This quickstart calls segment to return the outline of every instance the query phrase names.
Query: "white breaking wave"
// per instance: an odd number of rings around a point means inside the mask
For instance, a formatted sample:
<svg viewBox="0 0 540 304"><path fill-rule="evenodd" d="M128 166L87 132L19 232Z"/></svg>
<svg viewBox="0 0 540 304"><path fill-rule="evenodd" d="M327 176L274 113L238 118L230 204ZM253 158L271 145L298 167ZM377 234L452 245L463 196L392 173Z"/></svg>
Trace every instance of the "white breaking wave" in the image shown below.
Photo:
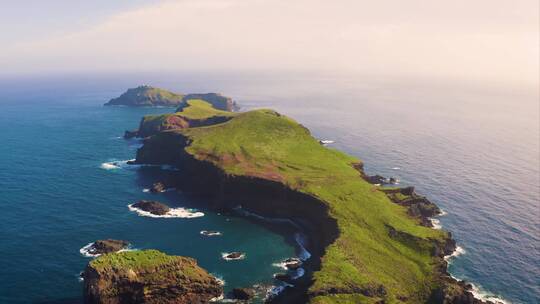
<svg viewBox="0 0 540 304"><path fill-rule="evenodd" d="M158 215L133 207L133 203L128 205L129 210L133 211L139 214L139 216L143 216L155 218L195 218L204 216L204 212L199 212L194 209L180 208L182 207L176 208L171 208L166 214L162 215Z"/></svg>
<svg viewBox="0 0 540 304"><path fill-rule="evenodd" d="M293 257L293 261L289 261L285 260L278 263L273 263L272 265L276 267L280 268L284 270L289 270L289 268L287 266L290 264L294 264L295 262Z"/></svg>
<svg viewBox="0 0 540 304"><path fill-rule="evenodd" d="M95 242L92 242L82 247L79 251L83 256L92 258L93 257L97 257L101 255L99 254L94 254L90 253L90 249L91 249L94 243Z"/></svg>
<svg viewBox="0 0 540 304"><path fill-rule="evenodd" d="M490 301L496 304L511 304L511 302L507 300L506 300L499 296L482 290L482 288L468 281L466 282L472 286L471 292L474 296L476 298L485 301ZM457 280L463 280L459 278L451 274L451 277Z"/></svg>
<svg viewBox="0 0 540 304"><path fill-rule="evenodd" d="M111 170L125 168L128 166L132 166L136 167L138 165L128 165L127 163L130 161L135 161L135 159L130 159L132 160L128 160L114 161L102 163L100 167L103 169L107 170Z"/></svg>
<svg viewBox="0 0 540 304"><path fill-rule="evenodd" d="M466 253L465 249L459 246L457 246L455 250L452 254L445 256L444 259L448 262L452 259L458 256L462 255Z"/></svg>
<svg viewBox="0 0 540 304"><path fill-rule="evenodd" d="M296 271L295 275L292 276L292 279L295 280L301 277L305 274L305 270L302 268L298 268Z"/></svg>
<svg viewBox="0 0 540 304"><path fill-rule="evenodd" d="M145 188L141 191L145 193L151 192L150 191L150 189L146 188Z"/></svg>
<svg viewBox="0 0 540 304"><path fill-rule="evenodd" d="M474 297L484 301L490 301L496 304L511 304L509 301L505 300L498 296L481 290L477 285L472 284L471 283L472 287L471 293L475 296Z"/></svg>
<svg viewBox="0 0 540 304"><path fill-rule="evenodd" d="M242 254L237 258L231 258L227 256L232 253L223 252L222 255L222 259L227 260L225 261L241 260L245 259L246 254Z"/></svg>
<svg viewBox="0 0 540 304"><path fill-rule="evenodd" d="M320 143L326 146L327 145L332 144L335 142L332 140L320 140Z"/></svg>
<svg viewBox="0 0 540 304"><path fill-rule="evenodd" d="M132 162L136 160L135 159L131 159L129 160L124 160L105 162L100 165L100 168L107 170L124 169L138 169L142 167L158 167L162 169L163 170L175 171L179 171L180 170L170 165L163 165L141 164L128 164L128 162Z"/></svg>
<svg viewBox="0 0 540 304"><path fill-rule="evenodd" d="M305 236L301 233L297 232L294 236L295 240L297 243L300 250L299 257L302 261L305 261L311 257L311 255L309 251L305 248L307 241Z"/></svg>
<svg viewBox="0 0 540 304"><path fill-rule="evenodd" d="M272 299L277 296L282 292L288 287L294 287L294 285L286 283L287 282L282 282L282 285L273 286L269 287L266 291L266 295L264 299L264 301L267 301Z"/></svg>
<svg viewBox="0 0 540 304"><path fill-rule="evenodd" d="M442 229L442 225L440 224L440 220L439 220L435 218L431 218L430 220L432 224L434 229Z"/></svg>
<svg viewBox="0 0 540 304"><path fill-rule="evenodd" d="M394 170L399 170L402 168L398 167L394 167L390 169Z"/></svg>
<svg viewBox="0 0 540 304"><path fill-rule="evenodd" d="M217 231L211 231L203 230L199 232L201 233L199 234L206 236L221 236L222 234L221 232Z"/></svg>

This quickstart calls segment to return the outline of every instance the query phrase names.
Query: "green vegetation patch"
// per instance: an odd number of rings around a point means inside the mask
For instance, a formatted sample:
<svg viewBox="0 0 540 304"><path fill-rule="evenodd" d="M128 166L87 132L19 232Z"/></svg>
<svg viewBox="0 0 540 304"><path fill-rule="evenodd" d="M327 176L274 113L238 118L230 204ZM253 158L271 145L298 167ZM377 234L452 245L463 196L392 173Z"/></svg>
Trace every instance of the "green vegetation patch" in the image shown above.
<svg viewBox="0 0 540 304"><path fill-rule="evenodd" d="M186 101L188 106L182 109L183 110L172 115L177 115L189 119L195 119L199 120L206 119L216 116L232 117L236 113L216 109L208 102L201 99L191 99Z"/></svg>
<svg viewBox="0 0 540 304"><path fill-rule="evenodd" d="M99 257L90 262L90 266L97 270L104 269L132 269L137 270L150 268L170 264L186 258L175 256L171 256L156 250L142 250L140 251L128 251L106 254Z"/></svg>
<svg viewBox="0 0 540 304"><path fill-rule="evenodd" d="M150 115L144 116L140 124L139 131L142 137L150 136L162 131L175 129L179 129L191 127L195 127L227 120L237 114L235 113L216 109L208 102L198 99L192 99L187 101L188 106L183 108L182 111L170 114L154 115Z"/></svg>

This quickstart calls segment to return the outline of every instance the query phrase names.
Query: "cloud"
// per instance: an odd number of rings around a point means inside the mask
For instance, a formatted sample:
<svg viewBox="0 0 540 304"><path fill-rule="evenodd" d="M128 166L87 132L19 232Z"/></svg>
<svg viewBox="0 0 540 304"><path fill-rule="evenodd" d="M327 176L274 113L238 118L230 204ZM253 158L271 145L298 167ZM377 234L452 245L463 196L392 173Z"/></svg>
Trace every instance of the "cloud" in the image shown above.
<svg viewBox="0 0 540 304"><path fill-rule="evenodd" d="M334 1L306 0L187 0L164 2L117 14L89 28L61 35L9 45L0 51L0 62L6 71L91 71L233 69L317 69L370 74L451 77L489 81L509 81L515 83L536 83L538 75L538 2L526 0L520 2L499 0L457 1L378 1L348 0Z"/></svg>

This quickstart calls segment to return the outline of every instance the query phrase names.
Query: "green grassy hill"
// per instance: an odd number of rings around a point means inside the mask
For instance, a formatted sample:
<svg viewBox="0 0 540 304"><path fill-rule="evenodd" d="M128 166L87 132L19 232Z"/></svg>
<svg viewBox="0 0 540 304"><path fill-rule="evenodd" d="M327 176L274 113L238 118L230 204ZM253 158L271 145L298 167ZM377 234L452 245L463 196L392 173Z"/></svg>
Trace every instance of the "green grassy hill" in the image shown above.
<svg viewBox="0 0 540 304"><path fill-rule="evenodd" d="M439 284L441 258L433 255L435 244L442 243L449 236L446 232L421 226L418 220L409 216L405 208L392 202L387 195L362 179L360 173L353 166L358 160L339 151L322 146L304 127L293 120L270 110L257 110L239 114L227 122L217 125L173 131L189 137L192 142L185 150L197 159L212 162L228 174L238 176L254 176L280 182L295 190L314 196L329 206L330 216L337 220L340 234L334 244L330 245L322 259L322 269L314 274L314 282L310 289L313 303L343 303L347 302L370 303L383 299L388 303L425 303L429 295Z"/></svg>
<svg viewBox="0 0 540 304"><path fill-rule="evenodd" d="M138 133L140 137L145 137L150 136L162 131L174 129L186 128L195 126L199 126L216 123L220 121L225 121L234 116L236 113L216 109L209 103L203 100L196 99L186 101L187 106L182 109L181 111L174 113L158 115L148 115L143 117L140 124Z"/></svg>

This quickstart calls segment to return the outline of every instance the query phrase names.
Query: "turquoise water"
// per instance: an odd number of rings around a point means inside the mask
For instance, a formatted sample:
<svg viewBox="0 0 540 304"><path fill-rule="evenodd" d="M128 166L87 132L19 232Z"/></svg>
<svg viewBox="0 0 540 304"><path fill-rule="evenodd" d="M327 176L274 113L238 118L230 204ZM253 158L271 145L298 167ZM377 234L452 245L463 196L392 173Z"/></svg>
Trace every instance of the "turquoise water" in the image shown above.
<svg viewBox="0 0 540 304"><path fill-rule="evenodd" d="M141 115L171 111L167 109L106 108L100 105L128 87L148 83L183 92L221 91L233 97L245 108L271 107L295 118L312 130L315 136L336 141L333 146L363 159L369 172L398 177L403 185L415 185L418 191L437 203L447 214L439 219L443 227L453 232L464 253L450 261L452 275L472 281L483 295L496 296L512 303L540 303L539 211L540 193L539 110L537 90L531 94L517 90L449 84L373 79L318 77L302 75L196 75L157 75L92 78L13 80L0 81L2 96L0 116L0 209L0 303L36 303L78 298L82 291L77 276L89 260L79 255L79 248L94 240L109 237L130 240L135 248L158 248L168 253L195 256L201 265L225 279L227 288L271 281L271 274L280 271L271 264L295 254L295 247L286 234L280 234L242 218L214 214L201 208L205 217L189 219L158 219L141 217L127 209L126 205L138 199L155 197L142 191L160 174L157 169L131 170L122 169L106 170L99 167L105 162L134 158L138 142L119 139L125 129L136 128ZM202 203L173 192L159 194L160 199L176 207L200 207ZM246 260L226 263L220 260L221 251L247 251ZM199 230L223 230L223 237L210 239L200 237Z"/></svg>
<svg viewBox="0 0 540 304"><path fill-rule="evenodd" d="M139 143L135 141L126 141L120 138L124 129L134 128L143 114L168 112L172 109L137 109L102 107L99 103L84 103L77 99L64 102L50 101L45 104L35 103L26 105L4 104L0 116L2 135L0 183L2 187L0 223L1 239L0 303L26 303L78 299L83 292L77 276L89 260L78 253L81 247L97 239L112 238L128 240L135 249L155 248L168 253L196 257L201 266L225 280L227 289L240 286L250 286L256 282L272 283L272 274L281 271L272 264L296 254L293 244L282 236L242 218L219 215L201 210L206 216L197 218L152 218L139 216L128 210L127 205L139 199L158 199L174 207L193 207L201 205L173 191L155 195L142 192L161 174L157 168L103 170L102 163L133 158ZM245 260L225 262L221 258L221 252L241 251L247 254ZM220 237L202 237L200 230L218 230L224 234Z"/></svg>

